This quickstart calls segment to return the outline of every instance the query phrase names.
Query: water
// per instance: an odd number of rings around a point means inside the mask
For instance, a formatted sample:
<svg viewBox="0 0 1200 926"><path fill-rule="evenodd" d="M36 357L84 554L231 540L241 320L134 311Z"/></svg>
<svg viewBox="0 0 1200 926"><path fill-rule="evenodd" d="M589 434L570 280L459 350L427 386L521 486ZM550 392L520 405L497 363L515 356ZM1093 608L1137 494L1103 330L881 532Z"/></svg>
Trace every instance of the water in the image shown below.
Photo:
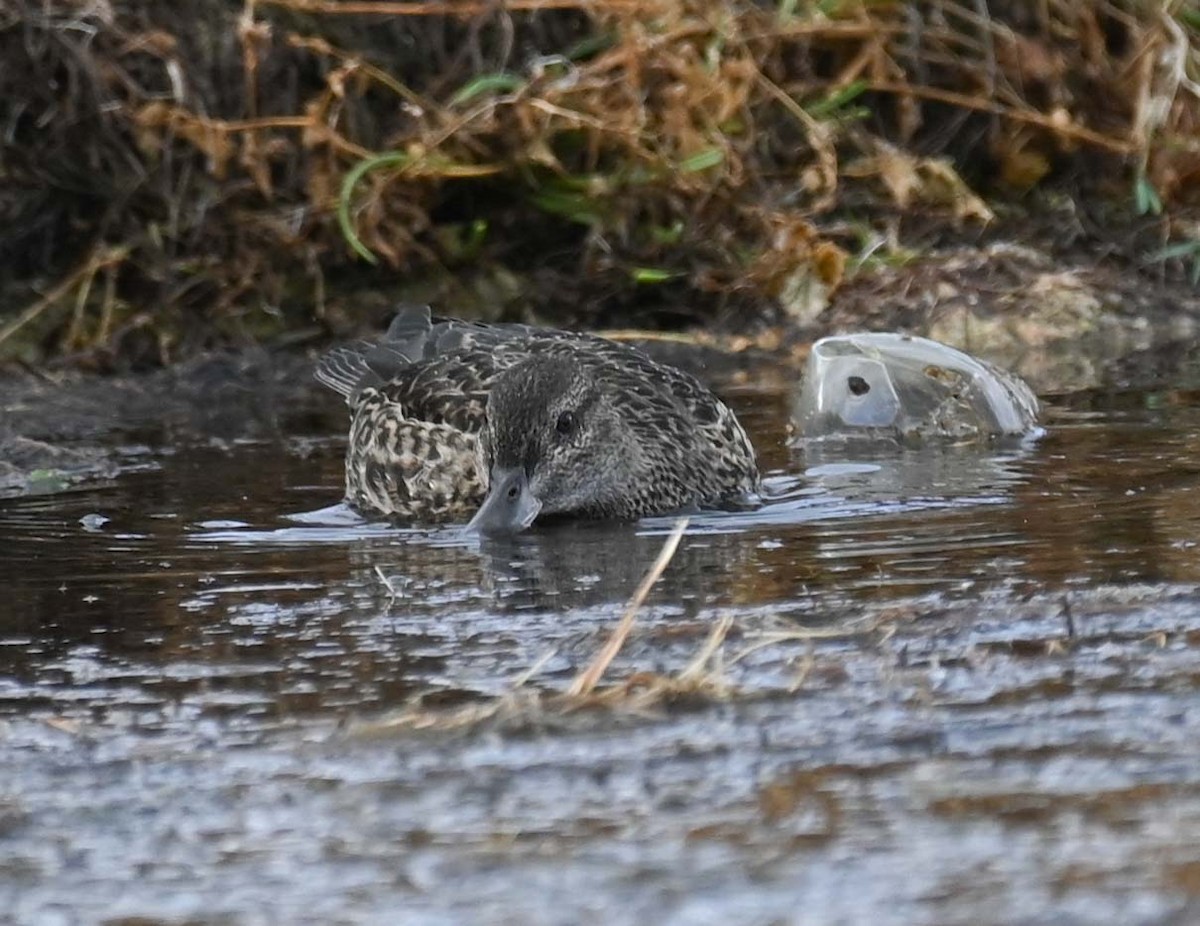
<svg viewBox="0 0 1200 926"><path fill-rule="evenodd" d="M1187 922L1200 915L1200 719L1195 684L1200 675L1200 409L1189 392L1059 399L1041 442L990 454L951 450L849 459L796 457L784 449L784 395L746 387L733 400L762 452L772 502L757 512L698 515L605 679L626 688L606 707L568 711L551 700L596 653L674 522L564 526L482 543L455 530L387 530L326 510L339 496L342 446L327 423L268 442L171 444L107 483L61 494L0 501L0 923L186 922L190 923L595 922ZM723 618L730 631L701 667L692 665Z"/></svg>

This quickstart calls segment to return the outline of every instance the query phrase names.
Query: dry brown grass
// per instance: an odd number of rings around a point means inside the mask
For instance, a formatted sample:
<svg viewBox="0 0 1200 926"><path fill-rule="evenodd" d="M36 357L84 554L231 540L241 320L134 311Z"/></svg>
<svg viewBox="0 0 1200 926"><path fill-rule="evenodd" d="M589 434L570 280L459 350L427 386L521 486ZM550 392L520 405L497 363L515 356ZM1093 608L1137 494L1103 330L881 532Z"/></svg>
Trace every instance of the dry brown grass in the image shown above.
<svg viewBox="0 0 1200 926"><path fill-rule="evenodd" d="M883 639L895 631L895 622L910 619L912 615L889 611L835 628L790 627L758 632L738 631L745 643L729 655L729 636L736 630L730 615L719 615L691 660L680 671L670 674L634 670L603 685L602 681L634 630L636 619L654 586L671 561L686 530L688 519L681 519L666 540L604 644L564 689L539 688L531 684L554 653L548 653L514 678L507 692L499 697L453 707L429 706L417 698L406 708L387 716L354 724L351 735L370 737L402 731L456 732L496 723L510 727L538 727L561 723L581 710L643 714L683 702L728 700L740 693L727 676L726 669L768 648L806 648L789 689L794 692L804 684L816 660L813 648L818 641L843 639L881 633Z"/></svg>
<svg viewBox="0 0 1200 926"><path fill-rule="evenodd" d="M0 350L124 352L163 360L217 338L259 339L317 318L336 329L357 311L342 293L352 284L424 279L452 302L465 277L502 266L527 274L518 296L558 321L597 321L671 294L701 319L723 306L777 307L801 317L841 281L852 237L832 233L828 217L848 203L941 210L949 221L987 221L991 211L974 189L1025 191L1082 157L1138 196L1143 209L1194 201L1200 172L1200 16L1183 2L1044 0L1040 3L856 0L769 3L744 0L532 0L432 2L247 0L241 8L215 0L185 6L160 0L11 0L0 12L0 260L0 299L27 310ZM113 281L104 292L90 286L96 260Z"/></svg>

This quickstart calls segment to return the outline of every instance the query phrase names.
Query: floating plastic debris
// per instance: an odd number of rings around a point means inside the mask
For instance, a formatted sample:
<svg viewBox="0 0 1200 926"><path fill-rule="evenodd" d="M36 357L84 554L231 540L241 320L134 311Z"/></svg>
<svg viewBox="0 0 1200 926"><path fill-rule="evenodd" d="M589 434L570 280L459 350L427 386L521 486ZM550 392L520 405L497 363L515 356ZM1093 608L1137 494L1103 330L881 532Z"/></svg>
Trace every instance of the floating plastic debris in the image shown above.
<svg viewBox="0 0 1200 926"><path fill-rule="evenodd" d="M833 439L891 439L906 444L937 441L972 442L1003 436L1037 435L1038 402L1031 389L1018 377L956 349L928 339L891 333L866 333L827 337L816 342L810 354L802 387L793 409L793 439L798 442Z"/></svg>

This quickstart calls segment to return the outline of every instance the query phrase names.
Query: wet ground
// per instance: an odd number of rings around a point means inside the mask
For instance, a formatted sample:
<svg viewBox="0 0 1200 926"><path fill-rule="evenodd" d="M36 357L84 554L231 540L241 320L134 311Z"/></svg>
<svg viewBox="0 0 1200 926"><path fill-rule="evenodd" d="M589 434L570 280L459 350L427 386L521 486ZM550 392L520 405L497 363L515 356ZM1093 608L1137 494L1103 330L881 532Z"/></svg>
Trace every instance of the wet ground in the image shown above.
<svg viewBox="0 0 1200 926"><path fill-rule="evenodd" d="M333 403L299 409L232 437L213 427L150 427L150 416L106 437L110 474L94 471L75 489L0 500L0 923L1110 923L1188 923L1200 915L1200 392L1174 387L1053 398L1047 435L1036 444L984 453L962 449L809 459L784 449L787 394L779 385L740 385L730 395L761 450L773 501L759 512L696 517L590 706L556 700L599 649L674 522L564 527L482 544L453 530L411 531L364 526L330 511L341 482L340 412Z"/></svg>

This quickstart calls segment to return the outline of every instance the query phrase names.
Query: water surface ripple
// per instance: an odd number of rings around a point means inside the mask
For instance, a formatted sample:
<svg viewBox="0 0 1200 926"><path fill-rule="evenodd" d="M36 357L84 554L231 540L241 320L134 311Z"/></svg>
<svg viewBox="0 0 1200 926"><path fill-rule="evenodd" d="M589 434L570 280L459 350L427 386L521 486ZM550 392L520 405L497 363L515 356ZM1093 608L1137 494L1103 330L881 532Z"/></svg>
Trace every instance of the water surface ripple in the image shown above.
<svg viewBox="0 0 1200 926"><path fill-rule="evenodd" d="M768 503L756 511L697 515L609 676L647 680L684 674L720 618L732 623L694 693L632 709L508 715L451 733L390 724L402 710L450 711L524 691L562 692L598 648L674 522L670 517L628 525L563 525L500 541L467 537L458 528L400 529L362 523L338 506L341 444L303 434L273 442L181 446L106 483L63 494L0 502L0 922L378 923L405 922L792 922L933 922L1162 923L1200 918L1200 551L1200 410L1184 395L1065 398L1044 439L1026 447L838 454L787 451L781 395L744 389L736 403L763 454Z"/></svg>

